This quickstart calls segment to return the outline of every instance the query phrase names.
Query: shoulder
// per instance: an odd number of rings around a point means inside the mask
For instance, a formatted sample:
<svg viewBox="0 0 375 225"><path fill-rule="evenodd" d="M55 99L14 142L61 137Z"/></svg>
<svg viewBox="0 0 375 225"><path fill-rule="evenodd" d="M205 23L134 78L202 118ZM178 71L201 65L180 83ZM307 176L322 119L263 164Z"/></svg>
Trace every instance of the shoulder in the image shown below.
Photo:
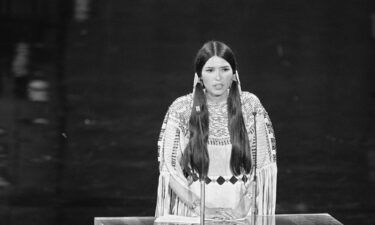
<svg viewBox="0 0 375 225"><path fill-rule="evenodd" d="M263 107L258 97L254 94L249 92L243 91L241 94L241 102L242 106L246 113L247 112L253 112L254 110L258 111L263 110Z"/></svg>
<svg viewBox="0 0 375 225"><path fill-rule="evenodd" d="M173 101L169 108L169 112L183 112L188 111L191 109L192 101L192 93L182 96L179 97Z"/></svg>
<svg viewBox="0 0 375 225"><path fill-rule="evenodd" d="M192 93L179 97L173 101L168 110L169 117L174 119L178 120L179 123L186 124L191 113L192 101Z"/></svg>

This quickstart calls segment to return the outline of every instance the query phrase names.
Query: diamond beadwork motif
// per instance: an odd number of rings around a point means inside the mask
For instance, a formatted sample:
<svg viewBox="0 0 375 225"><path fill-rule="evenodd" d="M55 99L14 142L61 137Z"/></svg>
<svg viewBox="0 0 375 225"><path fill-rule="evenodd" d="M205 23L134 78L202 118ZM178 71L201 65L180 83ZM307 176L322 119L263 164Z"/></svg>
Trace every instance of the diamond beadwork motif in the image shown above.
<svg viewBox="0 0 375 225"><path fill-rule="evenodd" d="M225 181L225 179L221 176L219 176L216 181L219 185L222 185Z"/></svg>
<svg viewBox="0 0 375 225"><path fill-rule="evenodd" d="M229 181L233 184L234 184L239 180L234 176L232 176Z"/></svg>
<svg viewBox="0 0 375 225"><path fill-rule="evenodd" d="M215 179L211 179L210 177L205 177L205 182L206 184L210 184L211 182L216 183L218 183L220 185L224 184L225 182L229 182L233 184L234 184L239 181L243 181L245 183L250 179L245 175L239 178L234 176L233 176L229 179L225 179L224 177L220 176ZM199 180L199 178L198 174L194 173L189 177L195 182Z"/></svg>

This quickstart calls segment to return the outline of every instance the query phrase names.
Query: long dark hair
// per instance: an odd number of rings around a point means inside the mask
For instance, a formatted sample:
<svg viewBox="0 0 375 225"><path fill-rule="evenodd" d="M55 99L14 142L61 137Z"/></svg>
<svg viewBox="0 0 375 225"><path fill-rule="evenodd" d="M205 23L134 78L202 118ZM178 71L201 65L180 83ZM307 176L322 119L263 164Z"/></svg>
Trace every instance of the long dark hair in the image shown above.
<svg viewBox="0 0 375 225"><path fill-rule="evenodd" d="M191 175L197 172L200 178L207 176L209 165L209 157L207 149L207 145L209 132L209 120L205 94L203 84L200 82L196 84L193 99L193 106L189 122L190 139L184 151L182 159L182 166L186 175ZM250 148L249 141L242 113L239 89L237 81L233 81L229 93L227 100L228 110L228 126L232 148L230 163L231 170L234 175L238 175L244 173L249 174L251 167ZM200 79L202 75L201 73L204 65L211 57L216 56L223 58L229 63L234 73L237 69L237 65L234 54L230 48L224 43L217 41L209 41L203 45L201 49L199 50L195 59L195 71Z"/></svg>

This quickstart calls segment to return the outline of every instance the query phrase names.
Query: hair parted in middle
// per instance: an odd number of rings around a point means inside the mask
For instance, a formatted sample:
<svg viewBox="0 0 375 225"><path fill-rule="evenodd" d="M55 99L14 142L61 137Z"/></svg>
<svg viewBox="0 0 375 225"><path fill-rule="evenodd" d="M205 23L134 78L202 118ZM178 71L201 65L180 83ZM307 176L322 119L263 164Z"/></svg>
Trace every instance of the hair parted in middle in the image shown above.
<svg viewBox="0 0 375 225"><path fill-rule="evenodd" d="M204 87L202 83L198 82L195 87L193 99L193 106L189 122L190 139L184 151L182 158L182 166L183 170L186 175L192 175L192 173L198 173L200 179L207 176L209 165L209 157L207 147L209 132L209 116L206 97L204 91ZM231 170L234 175L249 174L251 169L251 161L249 140L242 113L239 86L238 81L233 81L231 85L227 100L228 112L228 128L232 147L230 163ZM234 74L237 69L236 60L233 51L225 44L218 41L209 41L204 44L197 54L195 60L195 72L201 80L203 66L211 57L216 56L225 59L231 67ZM194 110L198 107L201 110Z"/></svg>

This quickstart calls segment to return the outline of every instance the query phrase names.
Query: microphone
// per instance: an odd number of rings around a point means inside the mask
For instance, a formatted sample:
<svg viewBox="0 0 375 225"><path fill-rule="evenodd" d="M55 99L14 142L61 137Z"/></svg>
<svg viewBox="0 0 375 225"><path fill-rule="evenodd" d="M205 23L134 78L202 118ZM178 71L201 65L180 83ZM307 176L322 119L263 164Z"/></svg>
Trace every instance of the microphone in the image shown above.
<svg viewBox="0 0 375 225"><path fill-rule="evenodd" d="M204 170L203 159L202 161L201 168L201 172L202 176L200 178L200 191L201 195L200 208L200 224L203 225L205 220L205 179ZM198 123L201 134L203 133L202 128L202 126L200 116L198 116ZM196 113L200 113L201 112L200 107L201 106L197 106L195 107Z"/></svg>
<svg viewBox="0 0 375 225"><path fill-rule="evenodd" d="M253 153L253 160L254 158L253 167L253 171L254 175L252 185L252 199L251 214L255 220L255 217L258 213L258 211L256 203L257 183L257 171L256 173L257 165L257 131L256 120L257 112L255 111L252 113L254 117L254 139L255 149Z"/></svg>

